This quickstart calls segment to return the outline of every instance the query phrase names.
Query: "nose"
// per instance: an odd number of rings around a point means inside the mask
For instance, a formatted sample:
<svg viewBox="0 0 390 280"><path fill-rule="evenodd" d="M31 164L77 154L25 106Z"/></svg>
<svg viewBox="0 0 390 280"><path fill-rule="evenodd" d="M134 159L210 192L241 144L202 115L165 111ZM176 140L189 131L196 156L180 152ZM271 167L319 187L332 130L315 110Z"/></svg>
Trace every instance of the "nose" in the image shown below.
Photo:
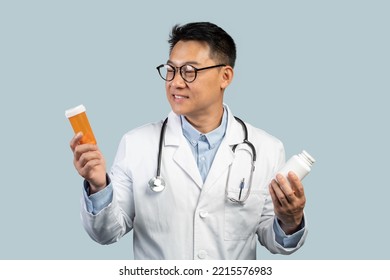
<svg viewBox="0 0 390 280"><path fill-rule="evenodd" d="M182 77L179 69L178 68L176 72L173 80L169 82L172 87L181 88L186 86L186 82L185 81Z"/></svg>

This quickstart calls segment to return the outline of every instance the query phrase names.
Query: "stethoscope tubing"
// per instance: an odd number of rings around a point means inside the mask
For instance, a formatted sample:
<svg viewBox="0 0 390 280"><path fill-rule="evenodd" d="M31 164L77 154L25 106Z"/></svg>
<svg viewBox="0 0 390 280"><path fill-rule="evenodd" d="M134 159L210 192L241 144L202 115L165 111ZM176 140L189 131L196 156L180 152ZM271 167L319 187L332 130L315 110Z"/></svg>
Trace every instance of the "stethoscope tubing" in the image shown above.
<svg viewBox="0 0 390 280"><path fill-rule="evenodd" d="M159 178L161 173L161 162L163 146L163 143L165 135L166 127L167 127L168 117L164 120L164 121L161 128L159 143L158 157L157 162L156 177Z"/></svg>
<svg viewBox="0 0 390 280"><path fill-rule="evenodd" d="M152 178L149 182L149 186L153 192L160 192L165 189L165 182L161 175L161 168L162 156L163 144L167 125L168 117L162 123L159 141L159 146L157 162L156 177ZM256 154L256 150L254 146L248 139L248 131L246 126L244 122L239 118L235 117L236 121L240 123L243 129L244 133L244 140L241 144L247 144L250 148L252 152L252 156L251 171L249 182L249 188L246 194L242 200L238 199L229 198L228 196L227 189L225 190L226 196L230 201L242 204L246 201L249 196L251 188L257 155ZM237 144L232 147L232 151L234 152L239 144ZM229 172L227 180L229 181L230 171Z"/></svg>

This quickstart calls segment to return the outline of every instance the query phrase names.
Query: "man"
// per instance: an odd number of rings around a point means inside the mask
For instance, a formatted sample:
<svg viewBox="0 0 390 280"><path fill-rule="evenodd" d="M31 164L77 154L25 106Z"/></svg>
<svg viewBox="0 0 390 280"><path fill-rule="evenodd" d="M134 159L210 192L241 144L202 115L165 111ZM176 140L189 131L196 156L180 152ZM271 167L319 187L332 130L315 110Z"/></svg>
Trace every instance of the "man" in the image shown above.
<svg viewBox="0 0 390 280"><path fill-rule="evenodd" d="M165 81L166 94L172 110L164 124L160 122L146 125L128 132L122 139L110 175L106 174L105 161L97 146L90 144L79 144L81 133L75 135L70 144L74 157L74 165L81 176L85 178L81 212L83 224L90 237L102 244L114 243L130 230L134 231L134 255L136 259L256 259L256 239L272 253L290 254L302 246L307 233L303 213L305 198L303 187L299 179L291 171L287 178L275 175L285 161L284 148L280 141L261 130L236 120L227 105L223 103L224 92L233 79L236 50L234 41L225 31L212 23L200 22L173 27L170 38L170 53L168 62L157 67L160 75ZM158 181L150 180L157 175ZM164 180L166 187L159 185Z"/></svg>

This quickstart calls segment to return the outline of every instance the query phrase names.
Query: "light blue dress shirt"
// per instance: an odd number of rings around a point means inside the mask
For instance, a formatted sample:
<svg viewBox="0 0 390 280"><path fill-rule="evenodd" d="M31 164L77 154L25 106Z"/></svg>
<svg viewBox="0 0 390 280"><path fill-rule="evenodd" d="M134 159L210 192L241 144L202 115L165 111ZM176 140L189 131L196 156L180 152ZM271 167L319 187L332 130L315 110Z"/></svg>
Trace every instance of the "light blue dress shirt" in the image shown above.
<svg viewBox="0 0 390 280"><path fill-rule="evenodd" d="M225 108L220 126L214 130L206 134L203 134L198 131L188 122L184 116L181 116L183 134L187 140L190 146L198 167L201 176L204 182L210 169L218 149L225 135L227 124L227 109ZM83 194L85 199L88 212L96 214L111 203L113 195L113 189L109 178L107 175L107 180L108 186L102 190L92 195L88 196L88 183L84 180L84 190ZM305 224L302 220L301 230L291 235L286 235L275 218L273 227L274 227L276 241L285 248L291 248L296 247L303 234Z"/></svg>
<svg viewBox="0 0 390 280"><path fill-rule="evenodd" d="M207 176L218 149L224 137L226 131L227 125L227 114L225 109L220 126L214 130L206 134L203 134L199 132L188 122L184 116L181 116L183 134L187 140L189 144L195 159L201 176L204 182Z"/></svg>

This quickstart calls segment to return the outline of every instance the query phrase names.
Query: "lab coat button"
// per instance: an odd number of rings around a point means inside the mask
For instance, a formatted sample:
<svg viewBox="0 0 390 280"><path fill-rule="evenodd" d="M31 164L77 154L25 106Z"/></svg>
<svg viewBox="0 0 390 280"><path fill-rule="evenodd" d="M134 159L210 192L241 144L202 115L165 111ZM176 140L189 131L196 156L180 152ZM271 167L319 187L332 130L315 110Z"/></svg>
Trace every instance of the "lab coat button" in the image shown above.
<svg viewBox="0 0 390 280"><path fill-rule="evenodd" d="M201 259L205 259L207 255L207 252L204 250L200 250L198 253L198 257Z"/></svg>
<svg viewBox="0 0 390 280"><path fill-rule="evenodd" d="M200 215L201 218L206 218L208 216L208 212L206 211L200 211L199 215Z"/></svg>

